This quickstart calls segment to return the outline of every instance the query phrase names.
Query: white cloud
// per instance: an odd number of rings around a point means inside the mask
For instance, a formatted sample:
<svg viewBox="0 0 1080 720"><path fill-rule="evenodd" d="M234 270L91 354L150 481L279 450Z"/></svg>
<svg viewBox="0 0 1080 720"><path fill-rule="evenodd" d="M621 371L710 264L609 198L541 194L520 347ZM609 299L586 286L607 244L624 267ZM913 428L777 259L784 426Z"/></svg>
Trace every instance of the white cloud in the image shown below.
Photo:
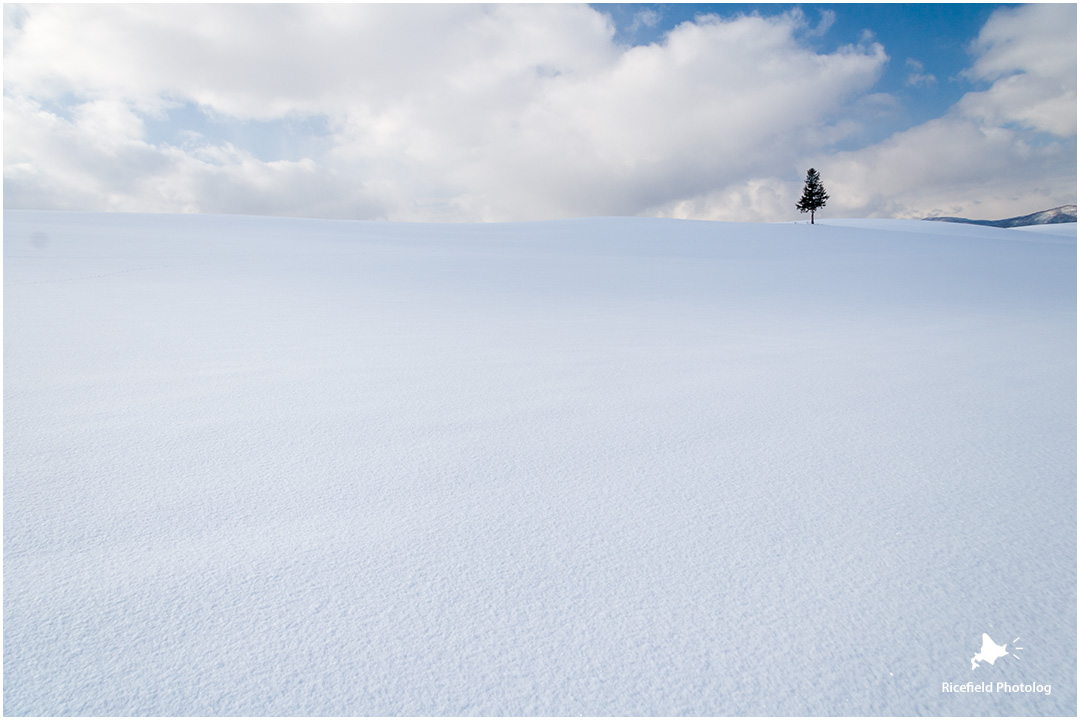
<svg viewBox="0 0 1080 720"><path fill-rule="evenodd" d="M976 78L994 80L1020 72L1045 77L1054 77L1064 80L1076 77L1076 8L1071 4L1031 4L1014 8L997 10L988 20L973 44L973 51L977 58L969 73Z"/></svg>
<svg viewBox="0 0 1080 720"><path fill-rule="evenodd" d="M647 9L634 14L632 23L627 32L633 34L644 27L653 28L661 21L661 14L655 10Z"/></svg>
<svg viewBox="0 0 1080 720"><path fill-rule="evenodd" d="M820 17L818 25L812 30L811 34L815 36L824 36L830 28L834 25L836 18L836 13L831 10L820 10Z"/></svg>
<svg viewBox="0 0 1080 720"><path fill-rule="evenodd" d="M946 116L897 134L873 147L806 160L820 169L832 194L831 212L846 215L917 217L942 214L998 219L1076 202L1076 8L1071 5L1031 5L994 12L972 47L977 54L969 75L993 82L989 90L967 93Z"/></svg>
<svg viewBox="0 0 1080 720"><path fill-rule="evenodd" d="M187 149L168 146L154 147L143 140L143 123L125 104L98 100L74 106L70 120L44 110L31 101L4 98L5 139L4 206L80 210L87 209L138 212L205 212L320 216L341 214L341 207L351 206L368 212L355 212L353 216L382 215L378 199L360 189L348 192L349 184L308 159L298 162L264 162L230 145L199 144Z"/></svg>
<svg viewBox="0 0 1080 720"><path fill-rule="evenodd" d="M850 49L829 55L816 55L800 47L791 36L797 24L790 18L768 21L755 17L733 22L710 20L680 25L662 44L631 48L606 66L587 73L568 74L545 83L529 108L514 119L517 125L481 122L489 139L480 168L475 166L469 188L483 188L482 203L521 217L538 196L552 204L546 214L629 214L685 195L699 186L718 187L761 167L779 168L790 150L833 131L828 115L858 90L873 84L885 58L880 48Z"/></svg>
<svg viewBox="0 0 1080 720"><path fill-rule="evenodd" d="M937 80L933 74L923 72L925 68L923 64L917 60L909 58L905 61L909 72L908 76L905 81L906 86L928 86L936 84Z"/></svg>
<svg viewBox="0 0 1080 720"><path fill-rule="evenodd" d="M998 218L1026 213L1075 201L1075 155L1068 157L1060 146L1033 143L1014 130L988 126L960 116L948 116L898 134L870 148L835 155L827 159L827 167L821 170L833 199L829 202L832 214L842 216L915 217L950 215Z"/></svg>
<svg viewBox="0 0 1080 720"><path fill-rule="evenodd" d="M753 222L768 218L775 219L793 216L794 198L798 198L801 191L801 182L786 181L775 178L753 178L749 180L735 182L722 188L689 198L667 203L651 209L648 214L658 217L690 219L719 220L737 222Z"/></svg>
<svg viewBox="0 0 1080 720"><path fill-rule="evenodd" d="M837 209L866 213L916 212L928 169L916 161L942 147L1001 153L1039 173L1048 168L1047 150L1021 136L994 134L999 124L1018 123L1075 138L1075 37L1071 46L1072 116L1059 112L1068 95L1049 86L1069 74L1069 64L1040 58L1028 38L1049 20L1029 17L1023 8L994 16L977 43L973 77L993 84L938 124L897 136L875 148L831 158L817 149L859 134L861 120L894 107L896 99L870 91L889 58L873 40L827 53L811 50L804 38L825 31L835 18L825 12L815 28L797 11L773 17L701 18L673 29L660 43L620 48L608 16L580 5L364 5L119 5L5 6L5 206L221 212L412 220L510 220L586 215L639 214L767 220L788 218L806 166L821 168ZM205 131L167 142L147 130L181 106L254 124L315 116L327 119L328 135L308 156L271 162ZM946 195L974 179L943 176L935 180ZM897 159L905 181L867 165ZM956 165L979 174L990 165L968 161ZM1006 102L1026 93L1024 110Z"/></svg>
<svg viewBox="0 0 1080 720"><path fill-rule="evenodd" d="M6 155L7 202L52 198L51 204L117 207L220 207L225 187L206 178L227 178L253 193L272 177L306 186L315 172L342 204L319 206L319 212L348 217L374 212L396 219L515 219L587 214L630 214L738 180L752 169L783 167L785 154L847 127L830 123L837 110L874 82L887 58L879 45L851 47L829 54L814 53L795 38L806 25L801 14L685 23L658 45L618 48L609 18L585 6L551 5L451 6L135 6L32 6L5 47L5 94L23 114L10 120L32 158ZM263 121L318 113L329 118L334 148L308 168L261 163L241 154L215 164L195 149L148 144L140 117L165 113L179 103L196 103L210 113ZM96 155L67 159L59 149L75 142L116 146L117 159L95 169ZM78 111L68 120L46 109L74 98ZM123 174L145 172L143 155L155 156L153 173L133 182ZM371 195L357 201L353 187L367 188ZM297 203L274 204L283 213Z"/></svg>
<svg viewBox="0 0 1080 720"><path fill-rule="evenodd" d="M1065 137L1075 136L1077 99L1076 5L1063 5L1030 5L996 12L988 21L972 47L979 56L967 75L978 80L993 81L987 91L967 94L960 106L960 112L993 124L1013 123Z"/></svg>

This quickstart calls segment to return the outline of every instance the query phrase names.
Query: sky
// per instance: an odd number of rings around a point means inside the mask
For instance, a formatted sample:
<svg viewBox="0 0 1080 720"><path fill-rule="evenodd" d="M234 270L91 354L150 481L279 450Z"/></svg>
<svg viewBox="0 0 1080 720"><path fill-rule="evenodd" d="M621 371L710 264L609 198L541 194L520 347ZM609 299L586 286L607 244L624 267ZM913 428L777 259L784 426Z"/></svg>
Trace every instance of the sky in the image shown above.
<svg viewBox="0 0 1080 720"><path fill-rule="evenodd" d="M428 222L520 221L592 216L636 216L771 222L805 220L795 208L808 167L816 167L831 198L818 217L921 217L941 215L998 220L1076 202L1076 5L916 4L688 4L4 5L4 207L10 209L215 213Z"/></svg>

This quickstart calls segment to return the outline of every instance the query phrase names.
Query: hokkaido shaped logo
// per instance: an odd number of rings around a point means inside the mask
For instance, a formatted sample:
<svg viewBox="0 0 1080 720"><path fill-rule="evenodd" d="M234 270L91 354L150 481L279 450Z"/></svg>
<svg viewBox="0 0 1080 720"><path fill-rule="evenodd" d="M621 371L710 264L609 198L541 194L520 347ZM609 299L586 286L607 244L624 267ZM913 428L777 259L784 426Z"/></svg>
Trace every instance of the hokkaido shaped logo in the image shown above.
<svg viewBox="0 0 1080 720"><path fill-rule="evenodd" d="M982 638L982 645L980 651L973 656L971 660L972 671L978 667L980 662L986 662L992 665L999 659L1010 654L1007 649L1007 645L999 645L994 642L987 633L983 633ZM1015 644L1020 638L1016 638L1013 642L1014 644L1014 651L1024 649L1015 646Z"/></svg>
<svg viewBox="0 0 1080 720"><path fill-rule="evenodd" d="M969 681L965 683L942 682L941 693L1036 693L1048 696L1052 693L1052 685L1033 682L1012 684L1004 681L993 682L984 675L984 681ZM1024 650L1015 644L1021 639L1016 637L1012 642L1012 653L1007 644L998 645L988 634L982 633L982 647L971 659L972 672L983 662L993 665L997 660L1009 655L1016 657L1017 651Z"/></svg>

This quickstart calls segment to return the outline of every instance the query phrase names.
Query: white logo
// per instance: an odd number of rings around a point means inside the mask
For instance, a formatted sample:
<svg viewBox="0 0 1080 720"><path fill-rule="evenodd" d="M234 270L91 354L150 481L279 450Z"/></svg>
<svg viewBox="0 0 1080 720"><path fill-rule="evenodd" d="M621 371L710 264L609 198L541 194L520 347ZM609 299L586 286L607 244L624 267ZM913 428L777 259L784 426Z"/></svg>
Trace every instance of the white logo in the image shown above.
<svg viewBox="0 0 1080 720"><path fill-rule="evenodd" d="M952 682L942 682L941 693L1031 693L1049 696L1053 690L1050 684L1031 682L1012 683L992 680L994 672L988 676L984 674L982 681ZM1010 653L1009 644L998 645L988 634L982 633L982 647L970 660L973 672L982 663L994 664L998 660L1006 656L1017 657L1017 651L1025 649L1016 645L1020 638L1014 638Z"/></svg>
<svg viewBox="0 0 1080 720"><path fill-rule="evenodd" d="M992 640L988 634L983 633L982 638L982 645L980 651L971 658L972 671L978 667L980 662L986 662L992 665L999 659L1010 654L1007 649L1007 645L998 645ZM1021 638L1017 638L1013 640L1014 650L1023 650L1014 644Z"/></svg>

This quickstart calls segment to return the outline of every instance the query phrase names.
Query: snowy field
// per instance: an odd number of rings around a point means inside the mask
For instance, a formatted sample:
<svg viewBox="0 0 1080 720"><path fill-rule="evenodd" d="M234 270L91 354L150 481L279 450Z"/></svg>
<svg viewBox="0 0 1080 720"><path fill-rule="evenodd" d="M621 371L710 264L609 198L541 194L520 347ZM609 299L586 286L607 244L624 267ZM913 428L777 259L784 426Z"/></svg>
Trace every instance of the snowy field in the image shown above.
<svg viewBox="0 0 1080 720"><path fill-rule="evenodd" d="M4 710L7 715L518 715L867 715L1076 714L1076 224L1025 230L911 221L840 220L778 225L611 219L484 225L420 225L233 217L7 212L4 216ZM1051 692L943 693L943 683L1050 684ZM1011 653L971 669L984 632Z"/></svg>

